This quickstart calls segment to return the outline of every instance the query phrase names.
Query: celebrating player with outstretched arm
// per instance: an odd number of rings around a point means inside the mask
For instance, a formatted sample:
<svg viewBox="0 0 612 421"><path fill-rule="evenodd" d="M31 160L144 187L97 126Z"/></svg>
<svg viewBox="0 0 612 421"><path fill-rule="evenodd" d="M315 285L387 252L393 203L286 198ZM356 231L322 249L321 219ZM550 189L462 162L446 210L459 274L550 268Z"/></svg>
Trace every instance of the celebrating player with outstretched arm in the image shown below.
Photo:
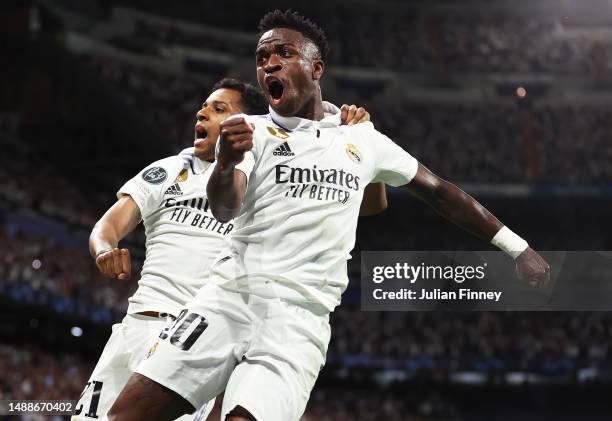
<svg viewBox="0 0 612 421"><path fill-rule="evenodd" d="M211 268L211 280L184 309L174 325L161 334L157 350L139 366L111 409L112 420L169 419L192 410L225 389L222 420L299 421L325 357L330 336L329 314L337 306L348 283L346 262L354 243L359 208L367 183L380 182L404 187L448 219L515 256L519 275L537 287L548 280L548 264L469 195L428 171L418 161L368 123L343 127L337 118L324 116L319 84L329 48L320 27L292 11L267 13L260 23L261 33L255 55L259 82L271 107L269 115L258 117L236 116L222 123L217 163L206 188L213 213L221 221L236 217L230 245L222 251Z"/></svg>
<svg viewBox="0 0 612 421"><path fill-rule="evenodd" d="M205 186L213 168L215 146L223 119L238 113L261 114L267 112L267 103L261 91L250 85L231 79L224 79L214 86L212 92L196 115L194 146L177 155L154 162L118 190L118 200L97 223L90 236L90 250L101 273L111 278L128 279L132 276L129 250L117 248L120 241L143 220L146 231L146 255L138 290L129 300L128 312L122 322L116 325L76 407L73 420L105 420L108 410L138 364L154 343L160 330L170 321L175 320L181 308L194 296L207 277L208 269L234 227L232 222L216 220L211 213L205 191ZM351 125L369 119L369 115L364 109L346 105L339 110L327 103L329 112L339 113L344 122ZM373 184L370 188L373 199L362 209L362 215L380 212L386 205L383 186ZM212 402L200 408L199 419L205 419L212 409Z"/></svg>

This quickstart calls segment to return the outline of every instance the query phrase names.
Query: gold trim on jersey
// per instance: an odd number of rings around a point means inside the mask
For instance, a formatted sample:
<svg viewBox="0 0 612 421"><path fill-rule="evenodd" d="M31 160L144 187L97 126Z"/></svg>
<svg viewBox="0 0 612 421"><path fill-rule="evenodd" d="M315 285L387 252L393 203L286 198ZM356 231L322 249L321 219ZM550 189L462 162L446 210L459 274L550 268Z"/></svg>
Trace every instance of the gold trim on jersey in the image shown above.
<svg viewBox="0 0 612 421"><path fill-rule="evenodd" d="M188 173L187 169L183 169L174 181L174 183L183 182L187 180L188 178Z"/></svg>
<svg viewBox="0 0 612 421"><path fill-rule="evenodd" d="M288 139L289 135L284 129L267 126L267 128L268 132L274 136L284 140L284 139Z"/></svg>

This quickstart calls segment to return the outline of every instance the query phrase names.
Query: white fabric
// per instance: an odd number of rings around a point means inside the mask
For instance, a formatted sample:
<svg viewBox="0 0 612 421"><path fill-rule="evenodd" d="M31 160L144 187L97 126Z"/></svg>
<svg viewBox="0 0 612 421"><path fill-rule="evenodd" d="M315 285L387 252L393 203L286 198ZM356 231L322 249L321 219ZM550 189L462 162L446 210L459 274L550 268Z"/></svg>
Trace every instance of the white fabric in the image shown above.
<svg viewBox="0 0 612 421"><path fill-rule="evenodd" d="M337 114L338 114L342 111L337 106L332 103L323 100L322 104L323 106L323 110L325 117Z"/></svg>
<svg viewBox="0 0 612 421"><path fill-rule="evenodd" d="M206 184L214 165L193 156L193 149L189 148L177 155L154 162L120 188L117 196L130 195L140 208L146 233L146 257L142 271L138 290L129 300L128 314L146 311L165 312L176 315L181 307L194 296L207 277L210 265L221 249L226 246L226 238L234 227L233 222L223 223L216 220L210 211L206 195ZM155 183L145 180L143 176L154 167L157 174L166 173L164 182Z"/></svg>
<svg viewBox="0 0 612 421"><path fill-rule="evenodd" d="M113 326L111 335L95 368L89 380L89 384L75 406L79 415L73 415L70 421L104 421L108 419L107 414L115 400L132 374L133 371L147 354L160 332L166 325L166 320L137 315L126 315L122 322ZM92 407L94 386L93 381L102 382L96 407ZM201 410L209 414L213 409L214 399ZM193 416L186 415L178 419L182 421L192 420Z"/></svg>
<svg viewBox="0 0 612 421"><path fill-rule="evenodd" d="M528 248L528 244L525 240L505 226L503 226L496 234L491 241L492 244L508 254L514 259L515 259L524 251Z"/></svg>
<svg viewBox="0 0 612 421"><path fill-rule="evenodd" d="M194 301L189 304L184 314L166 333L165 338L159 339L154 351L136 368L137 372L173 390L197 408L225 390L221 419L237 405L243 406L260 421L299 421L319 372L324 363L330 336L329 313L295 305L280 299L269 299L228 291L213 284L207 284L198 293Z"/></svg>
<svg viewBox="0 0 612 421"><path fill-rule="evenodd" d="M262 297L280 297L293 302L318 304L331 311L339 304L341 295L347 285L346 261L350 258L349 252L354 246L356 225L364 189L372 181L382 181L395 186L409 183L416 173L419 162L375 129L370 122L341 127L339 114L316 121L278 116L272 109L270 116L251 116L249 121L255 125L254 144L251 152L253 165L248 188L240 215L236 218L230 246L221 253L211 269L211 281L229 290L253 293Z"/></svg>

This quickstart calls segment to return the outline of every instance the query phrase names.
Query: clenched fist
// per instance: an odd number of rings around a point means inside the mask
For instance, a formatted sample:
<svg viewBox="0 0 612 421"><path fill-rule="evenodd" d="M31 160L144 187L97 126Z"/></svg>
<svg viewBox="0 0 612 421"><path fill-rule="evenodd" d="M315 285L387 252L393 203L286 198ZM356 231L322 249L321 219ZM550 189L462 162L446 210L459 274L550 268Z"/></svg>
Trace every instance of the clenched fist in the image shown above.
<svg viewBox="0 0 612 421"><path fill-rule="evenodd" d="M220 124L219 154L217 159L221 165L225 167L229 166L233 166L241 162L244 158L244 154L253 148L253 126L247 122L245 118L241 116L235 116L227 119Z"/></svg>
<svg viewBox="0 0 612 421"><path fill-rule="evenodd" d="M550 282L550 266L538 253L529 247L516 258L516 269L519 279L527 281L532 287L537 288L545 287Z"/></svg>
<svg viewBox="0 0 612 421"><path fill-rule="evenodd" d="M113 248L109 250L102 252L96 256L95 262L100 272L105 276L122 280L127 280L131 279L131 264L130 253L128 249Z"/></svg>

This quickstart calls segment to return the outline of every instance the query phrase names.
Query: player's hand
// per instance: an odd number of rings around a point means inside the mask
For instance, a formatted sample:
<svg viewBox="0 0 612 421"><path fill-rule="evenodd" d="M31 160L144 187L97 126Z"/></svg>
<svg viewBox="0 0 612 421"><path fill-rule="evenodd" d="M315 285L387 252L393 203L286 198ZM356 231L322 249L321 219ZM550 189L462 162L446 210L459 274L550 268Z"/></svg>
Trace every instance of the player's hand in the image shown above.
<svg viewBox="0 0 612 421"><path fill-rule="evenodd" d="M113 248L98 255L95 260L97 266L101 274L107 277L123 280L127 280L131 279L131 262L130 253L128 249Z"/></svg>
<svg viewBox="0 0 612 421"><path fill-rule="evenodd" d="M223 166L231 166L240 163L243 159L246 152L252 149L253 145L253 126L247 123L244 117L231 117L222 122L220 125L219 153L218 160Z"/></svg>
<svg viewBox="0 0 612 421"><path fill-rule="evenodd" d="M516 269L519 279L527 281L532 287L537 288L545 287L550 282L550 266L538 253L529 247L516 258Z"/></svg>
<svg viewBox="0 0 612 421"><path fill-rule="evenodd" d="M351 105L343 104L340 109L341 124L350 126L354 124L370 121L370 114L362 107L357 107L355 104Z"/></svg>

